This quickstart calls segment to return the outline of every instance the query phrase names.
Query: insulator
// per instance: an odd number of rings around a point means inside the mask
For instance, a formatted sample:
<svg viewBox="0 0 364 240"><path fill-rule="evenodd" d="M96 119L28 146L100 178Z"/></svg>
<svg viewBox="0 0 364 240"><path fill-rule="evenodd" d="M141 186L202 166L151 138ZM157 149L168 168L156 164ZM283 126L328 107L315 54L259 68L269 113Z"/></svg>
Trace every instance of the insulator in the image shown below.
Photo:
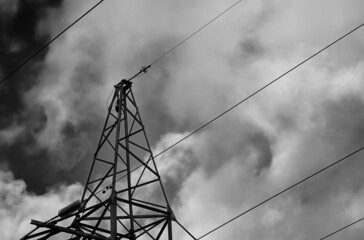
<svg viewBox="0 0 364 240"><path fill-rule="evenodd" d="M146 73L151 66L152 65L147 65L149 66L142 66L142 69L141 67L140 72L142 72Z"/></svg>
<svg viewBox="0 0 364 240"><path fill-rule="evenodd" d="M70 214L78 210L82 207L82 202L81 200L77 200L75 201L63 208L58 211L58 216L62 217L63 216Z"/></svg>

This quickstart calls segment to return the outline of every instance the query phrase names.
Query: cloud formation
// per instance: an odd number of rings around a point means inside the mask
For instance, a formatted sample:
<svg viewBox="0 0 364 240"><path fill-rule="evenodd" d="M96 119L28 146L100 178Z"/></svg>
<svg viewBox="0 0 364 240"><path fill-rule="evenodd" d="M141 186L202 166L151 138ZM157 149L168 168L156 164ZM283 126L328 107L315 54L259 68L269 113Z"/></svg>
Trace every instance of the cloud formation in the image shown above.
<svg viewBox="0 0 364 240"><path fill-rule="evenodd" d="M35 195L26 191L26 184L21 180L15 180L13 174L7 171L0 171L0 195L1 199L0 206L0 223L1 229L0 237L3 239L20 239L25 233L30 231L33 227L30 223L30 219L45 221L57 214L58 210L79 198L83 188L80 184L77 183L66 186L61 186L52 189L42 196Z"/></svg>
<svg viewBox="0 0 364 240"><path fill-rule="evenodd" d="M198 236L266 198L364 145L363 114L364 98L361 92L364 87L363 31L360 30L268 88L203 130L159 157L156 161L176 215L186 227ZM16 173L17 178L24 178L30 189L38 189L38 193L45 193L47 186L84 180L106 111L107 98L116 82L137 72L141 66L152 62L189 34L226 8L228 2L186 1L132 2L106 1L54 43L43 57L34 82L16 98L21 109L0 129L0 141L3 147L3 167ZM244 1L203 31L155 64L147 74L135 80L134 89L137 102L152 145L157 153L253 92L361 22L364 3L358 0L342 1L289 1L277 0L268 2L260 1ZM313 179L213 234L214 239L238 238L253 239L316 239L364 215L361 204L364 194L361 158L364 154L359 154L349 160ZM53 36L92 5L88 1L67 1L57 8L49 9L38 22L36 32L41 36ZM342 233L342 239L359 240L363 234L360 228L355 227ZM27 169L33 165L52 170L50 175L39 177L36 170L30 179ZM15 150L24 145L26 154L20 156ZM27 159L28 165L16 163L16 159ZM187 235L178 235L175 239L187 239ZM20 184L10 177L9 183Z"/></svg>

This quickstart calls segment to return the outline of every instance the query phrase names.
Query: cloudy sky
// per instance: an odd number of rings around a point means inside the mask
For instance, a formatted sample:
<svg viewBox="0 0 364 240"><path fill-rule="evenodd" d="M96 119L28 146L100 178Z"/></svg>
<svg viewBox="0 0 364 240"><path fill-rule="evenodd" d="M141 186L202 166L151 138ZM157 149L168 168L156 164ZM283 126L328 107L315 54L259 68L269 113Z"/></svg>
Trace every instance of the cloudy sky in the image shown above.
<svg viewBox="0 0 364 240"><path fill-rule="evenodd" d="M60 208L80 197L106 113L107 98L118 80L132 76L144 65L148 65L194 31L235 2L230 0L138 1L106 0L29 63L0 86L0 239L17 239L31 229L30 219L44 220L55 215ZM177 218L197 237L259 202L319 169L364 146L364 29L360 29L351 35L193 136L159 157L156 161ZM152 66L149 72L136 80L133 89L154 152L158 153L340 36L364 22L364 1L357 0L244 0L221 18ZM358 153L343 163L325 172L210 235L205 239L284 240L319 239L329 233L364 216L364 153ZM0 0L0 80L24 59L42 46L98 1ZM360 240L364 235L362 222L330 239ZM175 226L175 240L190 239Z"/></svg>

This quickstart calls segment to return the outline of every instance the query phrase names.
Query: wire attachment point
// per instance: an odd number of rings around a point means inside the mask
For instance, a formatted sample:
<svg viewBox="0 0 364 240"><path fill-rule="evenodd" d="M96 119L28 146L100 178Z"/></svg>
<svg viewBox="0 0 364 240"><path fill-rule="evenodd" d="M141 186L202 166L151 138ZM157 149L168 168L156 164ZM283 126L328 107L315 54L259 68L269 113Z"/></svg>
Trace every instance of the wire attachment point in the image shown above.
<svg viewBox="0 0 364 240"><path fill-rule="evenodd" d="M146 73L151 66L152 65L147 65L149 66L142 66L140 70L140 72Z"/></svg>

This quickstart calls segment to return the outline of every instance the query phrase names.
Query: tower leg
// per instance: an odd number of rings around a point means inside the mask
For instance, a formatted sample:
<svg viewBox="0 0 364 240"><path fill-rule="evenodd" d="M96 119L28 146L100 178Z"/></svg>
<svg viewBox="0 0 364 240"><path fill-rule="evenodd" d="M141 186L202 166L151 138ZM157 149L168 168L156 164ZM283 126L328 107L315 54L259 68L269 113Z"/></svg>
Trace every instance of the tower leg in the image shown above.
<svg viewBox="0 0 364 240"><path fill-rule="evenodd" d="M172 240L173 236L172 238L172 221L170 218L168 221L168 240Z"/></svg>
<svg viewBox="0 0 364 240"><path fill-rule="evenodd" d="M123 101L122 99L123 107L124 122L125 142L125 154L126 160L127 174L128 198L129 202L132 202L132 193L131 188L132 188L130 172L130 163L129 142L129 136L128 115L126 90L122 89L122 95ZM129 208L130 226L130 239L133 240L135 239L134 228L134 221L133 208L132 204L129 204Z"/></svg>
<svg viewBox="0 0 364 240"><path fill-rule="evenodd" d="M120 129L121 115L121 111L118 111L117 122L116 131L115 142L114 163L113 169L112 184L112 188L110 198L111 203L110 206L110 221L111 240L116 240L117 236L117 210L116 193L115 186L117 169L118 157L118 150L119 146L118 142L119 142ZM118 99L117 103L119 108L121 107L121 99L120 89L116 89L117 93L117 99Z"/></svg>

